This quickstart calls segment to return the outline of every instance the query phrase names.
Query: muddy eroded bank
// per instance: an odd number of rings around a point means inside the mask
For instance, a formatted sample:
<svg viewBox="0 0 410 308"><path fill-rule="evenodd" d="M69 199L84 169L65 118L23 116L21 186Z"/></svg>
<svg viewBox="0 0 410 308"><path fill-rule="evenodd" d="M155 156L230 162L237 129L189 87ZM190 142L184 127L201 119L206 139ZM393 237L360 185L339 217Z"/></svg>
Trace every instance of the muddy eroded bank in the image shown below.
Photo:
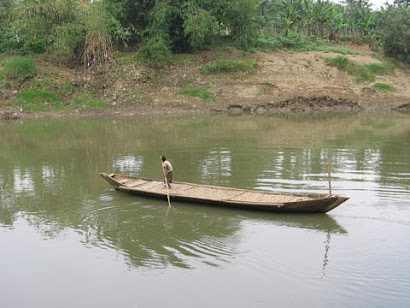
<svg viewBox="0 0 410 308"><path fill-rule="evenodd" d="M103 67L86 70L58 66L41 59L36 60L39 72L35 79L38 84L51 85L51 90L62 85L71 85L60 97L64 105L62 109L42 111L27 111L17 103L20 93L31 86L29 82L12 89L0 89L0 119L80 117L91 117L117 115L128 115L154 113L197 113L201 114L216 113L253 113L257 114L270 113L324 111L338 112L369 110L391 110L406 112L410 110L410 76L408 68L401 66L390 74L376 76L375 80L360 82L348 73L326 64L327 59L339 56L335 53L311 52L291 52L282 50L274 53L257 52L244 54L234 51L216 54L208 52L193 55L178 64L157 70L134 62L133 54L124 54ZM250 60L257 64L257 68L251 72L224 74L203 74L200 69L208 63L227 58L239 61ZM350 54L345 56L359 65L376 64L383 62L371 53L361 50L360 54ZM72 107L75 97L82 97L103 102L105 107L93 109L83 108L81 101ZM198 88L210 97L204 98L185 93ZM379 89L380 85L389 86L390 90L386 91Z"/></svg>

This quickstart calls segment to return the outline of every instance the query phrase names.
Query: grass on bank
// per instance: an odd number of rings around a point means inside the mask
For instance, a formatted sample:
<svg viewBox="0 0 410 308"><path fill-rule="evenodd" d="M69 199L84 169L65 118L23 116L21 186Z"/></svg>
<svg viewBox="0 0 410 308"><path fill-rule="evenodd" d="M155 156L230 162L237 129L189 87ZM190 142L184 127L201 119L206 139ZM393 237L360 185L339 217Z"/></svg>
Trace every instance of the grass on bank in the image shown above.
<svg viewBox="0 0 410 308"><path fill-rule="evenodd" d="M12 84L20 83L29 78L34 77L37 73L37 68L35 63L32 59L24 57L18 56L13 56L2 61L2 67L0 70L0 87L6 86L8 87L14 85Z"/></svg>
<svg viewBox="0 0 410 308"><path fill-rule="evenodd" d="M279 49L285 49L293 51L301 52L318 51L326 53L332 52L344 55L348 54L357 55L361 54L359 51L348 48L336 43L332 43L328 41L322 40L314 37L310 37L295 33L287 36L273 35L260 36L256 41L256 50L267 52L277 51Z"/></svg>
<svg viewBox="0 0 410 308"><path fill-rule="evenodd" d="M21 91L20 92L15 100L11 102L11 105L20 107L24 111L53 111L62 110L81 109L90 110L107 107L110 104L94 99L90 93L83 93L76 95L71 103L65 103L59 94L49 90L30 88L28 88Z"/></svg>
<svg viewBox="0 0 410 308"><path fill-rule="evenodd" d="M384 92L390 92L395 90L394 86L390 85L391 84L381 83L375 83L372 87L377 90L380 90Z"/></svg>
<svg viewBox="0 0 410 308"><path fill-rule="evenodd" d="M11 104L15 106L19 106L23 111L37 111L56 110L60 110L64 109L64 103L62 99L55 93L51 91L34 89L29 88L21 91L16 98Z"/></svg>
<svg viewBox="0 0 410 308"><path fill-rule="evenodd" d="M257 67L257 63L253 60L239 61L223 60L219 60L214 62L207 64L200 68L200 72L204 74L220 74L229 73L246 72L251 73L255 71Z"/></svg>
<svg viewBox="0 0 410 308"><path fill-rule="evenodd" d="M338 56L326 59L327 65L338 68L340 70L345 71L350 74L356 77L357 82L374 81L377 75L387 75L393 73L396 67L397 67L397 63L393 61L383 61L380 63L373 63L362 65L360 65L353 61L343 56Z"/></svg>
<svg viewBox="0 0 410 308"><path fill-rule="evenodd" d="M181 94L187 96L194 97L198 97L202 99L203 100L208 100L212 99L212 95L210 91L208 89L200 88L187 88L179 90L179 94Z"/></svg>
<svg viewBox="0 0 410 308"><path fill-rule="evenodd" d="M79 109L91 110L96 109L108 107L109 105L107 102L101 101L94 98L91 93L86 92L84 93L78 94L78 95L74 97L72 104L71 103L70 108Z"/></svg>
<svg viewBox="0 0 410 308"><path fill-rule="evenodd" d="M317 45L308 45L304 47L299 49L299 51L318 51L326 53L331 53L329 52L345 55L349 54L352 55L358 55L362 54L358 51L347 48L340 47L336 46L332 46L324 45L323 46Z"/></svg>

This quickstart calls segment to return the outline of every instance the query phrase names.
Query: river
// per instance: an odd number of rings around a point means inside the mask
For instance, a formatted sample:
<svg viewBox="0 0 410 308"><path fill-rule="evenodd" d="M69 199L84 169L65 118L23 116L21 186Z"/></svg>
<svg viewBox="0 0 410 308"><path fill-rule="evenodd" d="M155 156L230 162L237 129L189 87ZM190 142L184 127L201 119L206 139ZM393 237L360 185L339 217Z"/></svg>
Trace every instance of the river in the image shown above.
<svg viewBox="0 0 410 308"><path fill-rule="evenodd" d="M324 113L320 114L216 116L165 115L88 119L26 120L0 123L0 306L9 308L90 307L410 307L410 115L396 113L369 113L347 114ZM115 172L161 179L162 173L159 157L165 154L174 166L174 180L215 185L272 191L328 193L327 171L330 160L333 193L349 196L349 200L327 214L274 214L173 202L169 209L166 201L138 197L116 191L98 176L99 172Z"/></svg>

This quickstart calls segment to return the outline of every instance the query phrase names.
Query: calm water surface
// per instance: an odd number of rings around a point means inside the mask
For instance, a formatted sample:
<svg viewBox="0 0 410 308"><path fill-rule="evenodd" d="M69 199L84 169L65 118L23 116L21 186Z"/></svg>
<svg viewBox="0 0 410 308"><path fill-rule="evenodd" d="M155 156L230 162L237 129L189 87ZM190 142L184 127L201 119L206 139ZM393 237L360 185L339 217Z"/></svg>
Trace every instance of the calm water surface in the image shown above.
<svg viewBox="0 0 410 308"><path fill-rule="evenodd" d="M389 114L248 116L231 117L159 116L82 120L55 120L0 122L0 307L14 308L37 307L383 307L410 307L410 116L396 113ZM327 193L327 161L331 159L333 192L349 196L350 200L328 214L308 215L262 213L177 203L168 209L166 201L147 199L117 192L98 176L98 172L120 172L137 176L162 178L159 154L166 154L173 164L176 180L253 189Z"/></svg>

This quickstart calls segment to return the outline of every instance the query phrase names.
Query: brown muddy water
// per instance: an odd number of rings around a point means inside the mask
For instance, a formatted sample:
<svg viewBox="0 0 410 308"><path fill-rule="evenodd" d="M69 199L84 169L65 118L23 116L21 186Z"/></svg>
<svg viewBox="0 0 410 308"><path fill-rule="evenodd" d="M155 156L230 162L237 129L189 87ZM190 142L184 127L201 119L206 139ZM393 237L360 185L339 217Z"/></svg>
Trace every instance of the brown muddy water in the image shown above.
<svg viewBox="0 0 410 308"><path fill-rule="evenodd" d="M410 116L398 113L362 114L327 114L264 116L148 116L78 120L52 120L0 122L0 307L14 308L81 307L402 307L410 307ZM264 213L189 204L175 203L169 210L166 201L148 199L117 192L98 176L98 172L117 172L160 179L162 175L159 159L160 154L166 154L174 165L176 180L199 183L263 190L327 193L328 157L331 161L333 193L349 196L350 200L327 214L300 215Z"/></svg>

